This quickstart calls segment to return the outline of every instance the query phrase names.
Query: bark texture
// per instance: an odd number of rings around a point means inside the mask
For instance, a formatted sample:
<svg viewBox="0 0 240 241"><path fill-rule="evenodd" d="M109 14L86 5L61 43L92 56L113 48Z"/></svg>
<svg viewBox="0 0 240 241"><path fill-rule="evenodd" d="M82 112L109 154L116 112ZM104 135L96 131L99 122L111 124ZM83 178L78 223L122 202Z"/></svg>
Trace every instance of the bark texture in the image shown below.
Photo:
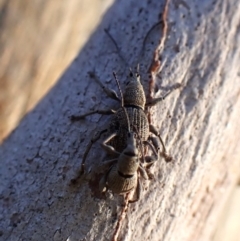
<svg viewBox="0 0 240 241"><path fill-rule="evenodd" d="M238 0L210 1L174 1L170 2L168 19L169 31L162 57L163 67L156 80L156 96L159 96L178 82L182 84L182 89L174 92L163 102L152 109L152 123L158 126L167 148L177 162L168 165L161 159L153 168L155 180L144 183L145 189L140 201L131 205L121 231L119 240L148 240L155 241L184 240L211 240L221 210L239 175L240 165L239 154L240 135L239 128L240 102L240 74L239 70L240 46L240 7ZM99 240L111 240L119 213L121 209L122 197L108 195L106 201L93 196L87 184L80 185L76 188L69 187L69 183L80 164L83 152L92 134L101 127L109 125L109 117L94 115L74 124L69 121L70 114L84 113L90 109L117 107L116 102L108 99L100 88L87 74L94 69L102 82L116 89L112 76L112 70L116 71L123 87L128 73L126 65L120 59L113 44L102 30L107 27L118 43L122 53L129 65L133 67L140 62L140 70L146 93L148 93L148 71L155 50L161 37L161 26L157 25L148 36L143 54L141 52L143 40L150 28L160 19L164 3L158 0L150 1L122 0L114 3L105 15L96 31L71 65L58 82L37 106L22 120L20 124L1 146L0 153L1 166L0 223L1 240ZM97 143L89 155L86 168L99 165L104 153Z"/></svg>

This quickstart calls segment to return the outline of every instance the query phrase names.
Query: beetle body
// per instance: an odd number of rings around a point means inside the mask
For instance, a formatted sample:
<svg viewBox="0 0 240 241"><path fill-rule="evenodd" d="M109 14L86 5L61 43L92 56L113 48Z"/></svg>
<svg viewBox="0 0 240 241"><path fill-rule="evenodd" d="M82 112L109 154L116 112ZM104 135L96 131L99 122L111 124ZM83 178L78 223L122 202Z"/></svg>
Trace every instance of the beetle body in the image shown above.
<svg viewBox="0 0 240 241"><path fill-rule="evenodd" d="M148 180L148 176L145 170L142 166L140 162L138 149L136 139L136 134L133 132L128 132L127 139L127 144L125 149L120 153L118 153L118 158L114 160L110 161L110 167L108 171L104 175L101 180L99 186L100 191L103 192L110 190L114 193L121 195L128 193L135 190L136 192L136 198L130 202L134 202L139 199L141 190L141 186L139 178L141 176ZM108 162L103 165L108 165Z"/></svg>

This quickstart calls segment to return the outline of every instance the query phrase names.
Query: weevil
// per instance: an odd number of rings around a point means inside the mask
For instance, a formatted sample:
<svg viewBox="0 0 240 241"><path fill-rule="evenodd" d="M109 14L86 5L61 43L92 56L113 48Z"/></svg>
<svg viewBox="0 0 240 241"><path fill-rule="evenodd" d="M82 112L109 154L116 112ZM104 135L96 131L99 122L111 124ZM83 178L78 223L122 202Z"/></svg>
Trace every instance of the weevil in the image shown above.
<svg viewBox="0 0 240 241"><path fill-rule="evenodd" d="M105 192L109 189L114 193L121 195L127 194L133 190L136 190L136 198L128 202L135 202L139 200L141 192L141 183L139 178L142 177L146 180L150 179L150 178L142 163L140 161L140 157L136 139L136 135L134 132L130 131L127 138L127 145L125 149L120 153L111 148L111 151L119 156L118 158L106 162L102 165L110 165L109 169L104 175L101 180L99 184L99 188L101 192ZM154 154L150 157L152 163L158 160L158 155L154 149L151 143L146 142L152 149ZM144 157L144 162L150 163L148 157L145 159Z"/></svg>
<svg viewBox="0 0 240 241"><path fill-rule="evenodd" d="M83 174L85 170L85 162L88 154L93 144L100 138L103 133L108 132L109 134L105 141L101 145L106 152L113 155L115 150L117 157L128 145L129 141L128 120L130 127L130 132L134 132L138 134L144 146L149 146L150 142L154 144L154 148L156 152L161 154L167 162L171 161L173 159L168 155L167 155L165 146L157 130L153 125L149 124L147 117L144 111L146 105L146 99L143 87L140 81L140 76L138 72L134 74L130 70L129 80L125 88L123 95L123 108L121 107L117 110L110 109L98 110L92 111L79 116L71 116L72 121L79 120L93 114L106 114L104 115L114 114L108 128L98 131L90 141L83 156L80 170L77 177L71 180L74 184ZM120 102L120 99L116 93L116 92L104 86L92 71L90 75L103 89L108 96ZM165 96L153 99L147 103L148 106L153 105L165 99L169 95L170 90ZM160 153L160 145L161 142L162 150ZM126 119L126 112L128 117Z"/></svg>
<svg viewBox="0 0 240 241"><path fill-rule="evenodd" d="M142 142L136 127L131 128L130 123L130 119L127 112L126 107L124 107L124 100L119 83L114 72L114 76L118 86L121 96L121 108L125 117L126 122L127 126L127 141L125 149L121 152L116 151L114 147L107 143L111 143L111 136L106 139L103 143L104 149L110 154L114 154L118 156L117 158L104 162L103 166L110 166L108 170L104 175L101 180L99 184L99 188L101 192L105 192L109 189L114 193L121 195L127 194L133 190L136 190L136 198L128 201L131 202L135 202L139 200L141 192L141 187L140 176L147 180L152 178L151 177L144 167L150 165L158 160L158 154L155 148L151 143L147 141ZM147 145L151 148L152 152L152 156L144 156L142 146L143 144ZM140 162L139 148L142 151L141 156L142 162ZM136 143L138 139L139 143Z"/></svg>
<svg viewBox="0 0 240 241"><path fill-rule="evenodd" d="M156 127L149 123L147 116L145 112L146 107L153 106L165 99L170 94L172 90L168 91L164 96L156 98L146 101L146 97L140 78L139 70L134 73L130 70L128 80L123 93L123 109L122 107L116 110L112 109L106 109L91 111L79 116L70 116L72 121L80 120L90 115L94 114L113 115L112 119L108 128L98 131L90 141L84 153L80 169L77 177L71 180L74 184L83 174L85 170L85 164L87 156L93 144L98 140L99 140L103 133L108 132L108 136L107 138L109 146L107 148L106 142L102 143L102 148L110 153L109 149L110 147L120 154L127 147L129 131L127 129L127 119L125 113L126 110L130 125L131 132L134 132L133 126L136 130L135 131L139 136L144 146L148 146L147 142L151 142L158 153L168 162L172 161L172 157L168 155L163 141ZM89 72L89 76L97 82L109 97L120 102L120 99L114 90L110 89L103 85L94 72ZM109 30L104 30L111 39L118 50L119 49L115 41L108 31ZM180 85L176 85L175 89L180 87ZM122 60L121 54L120 56ZM162 150L160 150L162 146Z"/></svg>

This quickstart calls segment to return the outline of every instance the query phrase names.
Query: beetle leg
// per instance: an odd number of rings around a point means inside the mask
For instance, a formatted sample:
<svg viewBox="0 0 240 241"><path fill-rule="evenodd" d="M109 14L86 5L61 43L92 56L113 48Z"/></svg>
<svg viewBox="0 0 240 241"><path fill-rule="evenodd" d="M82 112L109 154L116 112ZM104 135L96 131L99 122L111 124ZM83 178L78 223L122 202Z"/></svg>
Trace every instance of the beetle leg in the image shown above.
<svg viewBox="0 0 240 241"><path fill-rule="evenodd" d="M106 115L115 114L116 112L115 110L111 109L104 109L100 110L97 110L88 112L82 115L77 115L79 116L73 115L70 117L71 121L78 121L86 117L87 116L94 114L99 114Z"/></svg>
<svg viewBox="0 0 240 241"><path fill-rule="evenodd" d="M149 127L151 133L152 133L156 136L157 136L162 146L163 150L164 151L160 152L160 155L164 158L166 162L168 162L172 161L172 157L171 156L167 154L165 146L163 141L155 126L151 125ZM157 141L157 139L154 139L152 136L152 141L154 146L155 146L157 150L160 150L160 147Z"/></svg>

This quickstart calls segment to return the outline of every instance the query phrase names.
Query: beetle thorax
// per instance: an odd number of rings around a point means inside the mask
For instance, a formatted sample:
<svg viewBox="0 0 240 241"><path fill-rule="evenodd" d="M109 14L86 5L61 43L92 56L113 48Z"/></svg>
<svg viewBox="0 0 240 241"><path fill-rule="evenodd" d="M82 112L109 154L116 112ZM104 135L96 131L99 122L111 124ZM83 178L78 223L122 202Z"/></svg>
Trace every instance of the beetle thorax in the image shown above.
<svg viewBox="0 0 240 241"><path fill-rule="evenodd" d="M123 153L121 153L120 158L119 156L117 167L118 165L118 171L125 175L134 175L136 172L139 166L138 156L130 156L126 155Z"/></svg>
<svg viewBox="0 0 240 241"><path fill-rule="evenodd" d="M136 141L133 133L132 132L128 134L128 144L127 146L120 155L118 159L118 165L117 163L118 169L118 171L125 175L133 175L135 174L137 170L139 165L138 154L138 149L136 146Z"/></svg>
<svg viewBox="0 0 240 241"><path fill-rule="evenodd" d="M123 96L124 100L124 106L132 105L133 106L137 106L143 109L144 109L146 101L146 99L143 87L140 81L140 77L139 75L137 76L132 76L129 83L127 85Z"/></svg>

